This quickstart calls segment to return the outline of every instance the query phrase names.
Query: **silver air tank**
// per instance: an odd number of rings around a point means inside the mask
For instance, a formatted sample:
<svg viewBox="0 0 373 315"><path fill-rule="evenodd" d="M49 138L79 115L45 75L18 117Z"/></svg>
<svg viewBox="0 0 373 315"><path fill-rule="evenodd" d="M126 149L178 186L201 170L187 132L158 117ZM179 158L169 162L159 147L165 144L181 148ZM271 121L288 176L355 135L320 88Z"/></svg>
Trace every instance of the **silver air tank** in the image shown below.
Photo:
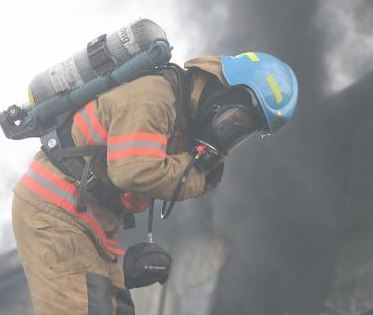
<svg viewBox="0 0 373 315"><path fill-rule="evenodd" d="M117 68L135 55L148 50L149 46L158 39L162 39L166 40L166 35L163 29L154 22L148 19L141 19L127 26L124 26L117 31L109 35L102 35L88 43L87 47L66 60L51 67L45 71L37 75L31 82L29 86L29 105L36 105L57 95L60 95L70 91L100 76L110 72Z"/></svg>

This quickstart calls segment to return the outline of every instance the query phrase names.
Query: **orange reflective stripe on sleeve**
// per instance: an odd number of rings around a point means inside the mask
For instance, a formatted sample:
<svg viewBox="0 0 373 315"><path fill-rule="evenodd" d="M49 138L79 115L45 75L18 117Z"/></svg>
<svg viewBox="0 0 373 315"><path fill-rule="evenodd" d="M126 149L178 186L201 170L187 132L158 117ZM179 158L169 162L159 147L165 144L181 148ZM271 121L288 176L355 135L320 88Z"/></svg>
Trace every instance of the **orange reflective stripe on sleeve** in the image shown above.
<svg viewBox="0 0 373 315"><path fill-rule="evenodd" d="M105 129L100 122L97 117L96 112L95 114L94 104L95 103L91 102L87 104L86 109L87 112L90 119L91 125L93 129L101 139L104 142L106 142L107 138L107 133Z"/></svg>
<svg viewBox="0 0 373 315"><path fill-rule="evenodd" d="M165 135L154 133L140 132L135 133L117 136L109 136L107 142L107 157L108 161L116 160L122 158L130 156L148 156L162 158L166 156L167 141L167 137Z"/></svg>
<svg viewBox="0 0 373 315"><path fill-rule="evenodd" d="M123 256L125 252L122 248L120 248L116 240L107 237L105 232L97 220L87 212L81 212L77 210L78 190L73 184L62 179L50 170L41 164L35 161L33 161L27 173L22 177L21 182L30 189L30 190L43 197L50 202L72 214L79 218L89 226L95 233L101 241L104 247L111 252L119 256Z"/></svg>
<svg viewBox="0 0 373 315"><path fill-rule="evenodd" d="M143 132L136 132L138 133L126 134L127 135L112 136L108 138L108 145L121 144L119 143L127 142L135 140L142 141L150 141L162 143L162 144L167 145L167 137L162 134Z"/></svg>
<svg viewBox="0 0 373 315"><path fill-rule="evenodd" d="M98 119L95 112L94 103L93 101L89 103L82 109L74 115L74 123L75 123L85 139L87 144L105 144L107 139L107 132Z"/></svg>

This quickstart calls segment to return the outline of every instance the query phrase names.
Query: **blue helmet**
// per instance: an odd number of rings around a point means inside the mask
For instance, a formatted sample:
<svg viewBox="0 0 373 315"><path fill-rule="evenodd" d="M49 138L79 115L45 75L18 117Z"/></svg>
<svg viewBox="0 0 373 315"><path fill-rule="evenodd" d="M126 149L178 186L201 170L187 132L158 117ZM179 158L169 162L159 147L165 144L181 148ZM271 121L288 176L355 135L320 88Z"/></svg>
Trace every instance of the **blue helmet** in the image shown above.
<svg viewBox="0 0 373 315"><path fill-rule="evenodd" d="M285 124L291 118L297 103L298 93L298 85L296 77L291 68L285 63L273 56L265 53L257 52L249 52L236 56L222 56L222 71L225 79L230 86L243 85L251 89L256 95L266 123L265 132L272 133Z"/></svg>

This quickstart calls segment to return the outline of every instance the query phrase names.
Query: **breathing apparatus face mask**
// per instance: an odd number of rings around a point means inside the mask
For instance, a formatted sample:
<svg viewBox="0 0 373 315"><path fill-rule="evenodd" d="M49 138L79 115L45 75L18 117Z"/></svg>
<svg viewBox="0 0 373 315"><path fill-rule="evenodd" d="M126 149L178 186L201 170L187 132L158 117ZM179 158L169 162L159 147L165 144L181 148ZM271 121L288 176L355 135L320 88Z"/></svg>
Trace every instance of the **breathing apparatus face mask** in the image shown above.
<svg viewBox="0 0 373 315"><path fill-rule="evenodd" d="M229 153L240 144L245 141L257 131L261 129L261 122L257 99L253 92L247 88L243 87L235 87L219 93L207 99L205 103L201 105L194 124L195 139L201 140L213 146L217 149L225 153Z"/></svg>

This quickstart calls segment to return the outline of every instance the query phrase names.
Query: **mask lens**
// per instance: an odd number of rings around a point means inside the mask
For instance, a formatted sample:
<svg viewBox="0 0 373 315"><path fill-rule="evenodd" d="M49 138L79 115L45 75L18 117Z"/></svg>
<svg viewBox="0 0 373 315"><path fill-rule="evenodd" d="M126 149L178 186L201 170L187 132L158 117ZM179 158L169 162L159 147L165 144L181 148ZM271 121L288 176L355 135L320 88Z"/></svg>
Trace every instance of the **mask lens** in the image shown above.
<svg viewBox="0 0 373 315"><path fill-rule="evenodd" d="M223 107L215 116L212 122L212 126L215 132L216 138L219 143L219 147L226 151L230 151L240 143L250 137L257 129L257 127L252 115L247 108L241 105L231 105L228 107Z"/></svg>

